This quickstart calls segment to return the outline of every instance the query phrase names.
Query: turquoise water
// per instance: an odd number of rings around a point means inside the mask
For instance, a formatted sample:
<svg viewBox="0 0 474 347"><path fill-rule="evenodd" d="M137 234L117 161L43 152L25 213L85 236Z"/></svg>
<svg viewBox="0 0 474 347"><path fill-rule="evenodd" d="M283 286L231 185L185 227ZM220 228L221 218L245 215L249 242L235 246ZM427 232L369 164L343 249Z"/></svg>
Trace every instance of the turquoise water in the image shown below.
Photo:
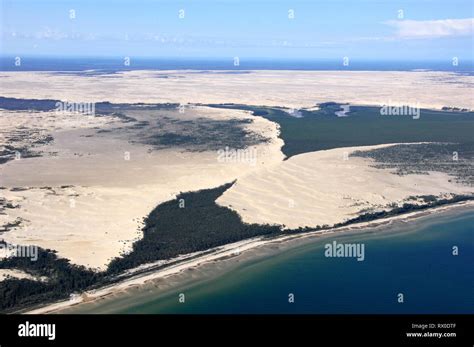
<svg viewBox="0 0 474 347"><path fill-rule="evenodd" d="M390 232L333 237L297 247L263 259L244 263L222 275L165 293L153 295L138 292L123 299L117 298L89 308L93 312L138 313L474 313L474 212L464 213L455 216L433 217L393 227ZM365 261L358 261L354 258L329 258L324 256L324 245L334 240L343 243L363 243L365 248ZM178 293L185 293L185 303L178 303ZM295 303L288 303L288 293L294 293ZM459 248L459 256L452 255L453 245ZM399 292L404 294L404 303L397 302Z"/></svg>

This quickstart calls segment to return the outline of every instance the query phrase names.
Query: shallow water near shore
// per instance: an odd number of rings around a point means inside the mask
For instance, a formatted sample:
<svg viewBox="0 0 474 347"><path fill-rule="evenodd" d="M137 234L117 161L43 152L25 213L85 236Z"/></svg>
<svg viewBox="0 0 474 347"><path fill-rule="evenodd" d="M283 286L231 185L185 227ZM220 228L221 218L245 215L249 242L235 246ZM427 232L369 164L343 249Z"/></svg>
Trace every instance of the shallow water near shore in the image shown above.
<svg viewBox="0 0 474 347"><path fill-rule="evenodd" d="M234 259L208 264L156 282L87 304L78 305L62 312L70 313L325 313L474 313L474 272L471 267L474 262L474 211L457 211L447 213L435 214L415 220L393 224L372 232L338 234L301 242L296 246L290 247L270 245L264 250L253 250ZM360 261L353 257L325 257L325 245L335 240L340 243L359 243L364 245L365 259ZM185 303L179 303L179 293L185 294ZM453 255L453 246L458 246L459 255ZM289 303L289 293L294 294L294 303ZM404 303L398 303L399 294L403 294Z"/></svg>

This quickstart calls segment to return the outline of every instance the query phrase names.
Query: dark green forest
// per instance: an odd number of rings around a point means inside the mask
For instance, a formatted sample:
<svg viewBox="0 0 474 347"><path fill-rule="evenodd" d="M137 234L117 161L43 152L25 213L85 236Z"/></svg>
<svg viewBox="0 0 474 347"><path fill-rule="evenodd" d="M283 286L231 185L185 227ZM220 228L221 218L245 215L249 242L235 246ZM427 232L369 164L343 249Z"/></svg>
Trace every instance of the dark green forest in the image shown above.
<svg viewBox="0 0 474 347"><path fill-rule="evenodd" d="M340 104L334 103L325 103L320 105L320 109L314 111L300 110L301 118L291 116L281 108L232 104L212 104L207 106L229 109L238 109L252 111L254 115L261 116L275 122L280 125L281 137L285 143L282 149L287 158L301 153L345 147L410 142L435 142L474 143L474 112L446 111L440 111L420 109L420 119L414 119L410 116L380 116L380 107L364 106L351 106L347 117L337 117L334 113L340 109Z"/></svg>
<svg viewBox="0 0 474 347"><path fill-rule="evenodd" d="M268 235L275 235L281 233L281 226L275 226L243 223L239 215L234 211L216 204L215 200L227 190L232 183L213 189L209 189L181 194L174 200L161 204L154 209L145 220L145 225L143 229L143 238L135 243L131 253L120 258L113 260L109 266L109 273L117 273L144 263L171 258L181 254L185 254L204 250L257 236Z"/></svg>

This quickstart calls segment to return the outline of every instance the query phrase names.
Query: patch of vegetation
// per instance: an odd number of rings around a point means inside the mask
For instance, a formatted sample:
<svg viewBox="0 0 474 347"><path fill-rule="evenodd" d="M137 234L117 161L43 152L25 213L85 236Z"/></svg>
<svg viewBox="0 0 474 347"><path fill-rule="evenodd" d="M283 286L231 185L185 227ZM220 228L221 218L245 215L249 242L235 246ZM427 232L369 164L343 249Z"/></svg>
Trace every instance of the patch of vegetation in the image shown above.
<svg viewBox="0 0 474 347"><path fill-rule="evenodd" d="M156 126L147 126L142 131L133 136L138 139L131 142L138 142L144 144L151 145L156 149L161 149L171 147L180 147L189 151L214 151L227 147L237 149L241 149L267 141L269 140L265 137L246 129L245 126L253 121L250 119L240 119L218 120L203 118L199 118L195 120L183 120L166 117L161 117L156 122Z"/></svg>
<svg viewBox="0 0 474 347"><path fill-rule="evenodd" d="M354 218L342 223L335 224L334 227L338 227L345 226L356 223L368 222L383 218L399 215L422 210L426 210L435 207L466 201L474 200L474 195L456 195L451 198L436 199L435 201L429 201L428 203L420 205L421 204L416 204L404 203L401 207L397 207L387 210L376 212L362 214Z"/></svg>
<svg viewBox="0 0 474 347"><path fill-rule="evenodd" d="M60 100L44 99L41 100L37 99L22 99L3 97L0 96L0 109L10 110L15 111L51 111L56 109L56 104Z"/></svg>
<svg viewBox="0 0 474 347"><path fill-rule="evenodd" d="M0 283L0 312L8 312L13 309L16 310L39 303L68 298L70 294L75 291L84 290L93 284L98 282L103 278L103 274L89 270L84 267L70 264L68 260L57 257L54 251L47 249L38 248L38 259L34 261L24 257L11 257L0 261L0 269L15 269L22 270L34 276L44 276L48 278L48 282L43 282L24 279L6 279ZM6 242L0 241L1 246L6 247Z"/></svg>
<svg viewBox="0 0 474 347"><path fill-rule="evenodd" d="M95 105L95 113L97 117L109 116L120 119L124 123L131 123L124 130L130 133L131 142L152 145L156 150L175 146L191 151L219 150L228 147L235 149L241 149L267 141L268 139L245 128L253 120L249 119L216 120L205 118L199 118L195 120L183 120L178 117L173 118L156 114L156 124L151 124L150 120L140 120L135 117L153 114L157 111L170 110L177 110L179 104L174 103L154 104L134 103L136 104L99 102ZM34 146L50 142L54 139L49 135L43 135L34 129L20 129L14 134L10 135L6 140L7 146L0 150L0 164L13 159L18 151L23 158L41 156L41 153L37 153L30 150ZM11 110L46 111L55 111L58 100L45 100L6 98L0 96L0 108ZM103 133L112 132L112 129L98 129L97 133ZM31 143L30 139L35 139L35 143Z"/></svg>
<svg viewBox="0 0 474 347"><path fill-rule="evenodd" d="M20 226L23 221L23 219L18 217L13 222L9 222L0 226L0 233L7 232L19 226ZM14 206L13 208L15 208Z"/></svg>
<svg viewBox="0 0 474 347"><path fill-rule="evenodd" d="M443 172L453 176L457 182L469 185L474 185L474 142L469 142L465 143L439 143L417 144L404 144L364 151L356 151L350 156L370 158L375 161L374 167L385 169L395 169L395 173L399 175L416 174L426 174L431 171Z"/></svg>
<svg viewBox="0 0 474 347"><path fill-rule="evenodd" d="M144 111L167 110L171 110L175 109L180 105L174 103L152 104L137 103L133 104L123 103L97 102L99 103L95 103L95 112L97 116L111 116L119 119L125 123L135 123L132 127L139 128L144 128L147 124L143 122L140 122L135 118L126 113L134 111Z"/></svg>
<svg viewBox="0 0 474 347"><path fill-rule="evenodd" d="M281 233L281 227L277 226L243 223L239 215L234 211L216 204L215 200L227 190L233 184L227 184L217 188L179 194L177 199L161 204L154 209L145 220L145 225L143 229L143 238L133 244L133 251L123 257L113 260L109 266L109 273L117 273L137 266L141 264L174 257L179 255L201 251L261 235L275 235Z"/></svg>
<svg viewBox="0 0 474 347"><path fill-rule="evenodd" d="M34 147L47 144L54 140L52 136L48 134L44 134L42 129L18 129L16 132L4 135L5 139L6 145L0 147L0 165L14 159L19 155L20 158L25 158L40 157L42 152L32 150Z"/></svg>
<svg viewBox="0 0 474 347"><path fill-rule="evenodd" d="M33 150L36 146L48 144L54 140L52 136L45 133L44 129L22 127L18 127L15 131L9 132L5 134L4 146L0 146L0 165L14 159L19 154L21 158L41 157L42 153ZM99 102L95 104L95 112L97 117L108 116L118 118L124 123L133 123L130 127L134 129L145 129L150 123L143 121L139 121L135 118L129 115L133 111L144 111L167 110L175 109L180 105L171 103L157 104L145 104L141 103L133 104L115 104L108 102ZM15 111L25 111L32 112L53 111L57 109L57 103L62 101L49 99L44 100L34 99L23 99L0 97L0 109ZM111 132L107 129L97 131L100 133Z"/></svg>
<svg viewBox="0 0 474 347"><path fill-rule="evenodd" d="M261 116L279 124L281 132L280 136L285 143L282 149L287 158L298 154L320 150L324 150L342 147L361 146L392 143L433 142L472 143L474 130L474 112L448 111L440 111L420 109L420 119L414 119L410 116L380 116L380 107L358 106L351 106L347 117L336 117L335 112L340 110L340 103L325 103L320 105L320 109L315 111L299 110L302 116L301 118L293 117L283 110L277 107L252 106L235 104L212 104L207 106L228 109L238 109L252 111L254 115Z"/></svg>
<svg viewBox="0 0 474 347"><path fill-rule="evenodd" d="M134 103L117 103L103 102L99 102L95 104L95 108L96 112L101 113L110 113L122 111L147 110L149 111L154 110L173 110L180 106L176 103L160 103L156 104Z"/></svg>
<svg viewBox="0 0 474 347"><path fill-rule="evenodd" d="M61 100L47 99L26 99L3 97L0 96L0 109L16 111L53 111L57 109L57 103L62 101ZM97 114L106 114L119 113L120 111L143 110L166 110L175 109L180 105L175 103L151 104L137 103L133 104L123 103L97 102L95 105L95 110ZM125 116L122 114L117 114L117 116Z"/></svg>
<svg viewBox="0 0 474 347"><path fill-rule="evenodd" d="M3 212L7 209L14 209L19 207L19 205L15 205L12 203L14 202L3 197L0 197L0 214L6 214Z"/></svg>

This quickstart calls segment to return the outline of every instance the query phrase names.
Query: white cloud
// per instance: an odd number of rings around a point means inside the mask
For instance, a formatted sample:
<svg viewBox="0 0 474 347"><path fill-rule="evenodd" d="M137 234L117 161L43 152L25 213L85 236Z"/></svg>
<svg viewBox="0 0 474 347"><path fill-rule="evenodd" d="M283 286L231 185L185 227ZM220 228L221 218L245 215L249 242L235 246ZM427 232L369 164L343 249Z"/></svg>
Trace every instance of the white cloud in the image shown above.
<svg viewBox="0 0 474 347"><path fill-rule="evenodd" d="M392 26L397 29L397 36L403 38L435 38L440 37L461 36L472 35L474 32L474 18L467 18L465 19L454 19L432 20L423 21L409 20L389 21L385 23Z"/></svg>

